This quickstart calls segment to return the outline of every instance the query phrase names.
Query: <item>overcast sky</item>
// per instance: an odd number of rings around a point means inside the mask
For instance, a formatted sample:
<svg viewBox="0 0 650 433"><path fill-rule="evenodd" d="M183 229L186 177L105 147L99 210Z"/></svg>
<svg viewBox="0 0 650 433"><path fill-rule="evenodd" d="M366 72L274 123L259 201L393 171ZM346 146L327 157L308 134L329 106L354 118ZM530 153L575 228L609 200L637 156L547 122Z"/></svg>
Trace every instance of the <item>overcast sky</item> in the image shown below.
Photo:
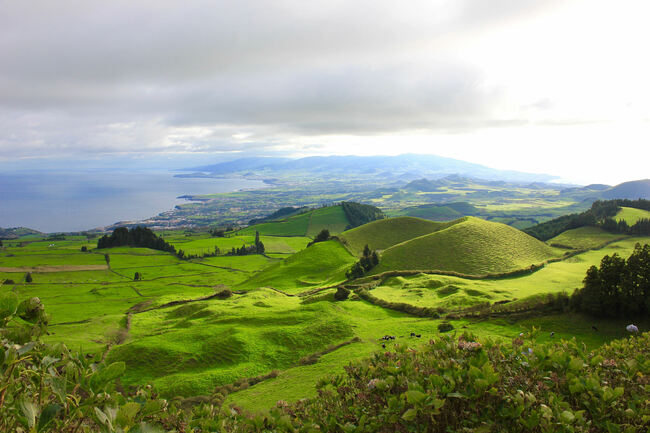
<svg viewBox="0 0 650 433"><path fill-rule="evenodd" d="M0 159L5 165L18 159L144 157L175 159L198 156L212 163L239 153L292 155L433 153L506 169L549 173L577 183L611 183L649 177L650 143L650 34L648 1L554 0L264 1L63 1L0 0Z"/></svg>

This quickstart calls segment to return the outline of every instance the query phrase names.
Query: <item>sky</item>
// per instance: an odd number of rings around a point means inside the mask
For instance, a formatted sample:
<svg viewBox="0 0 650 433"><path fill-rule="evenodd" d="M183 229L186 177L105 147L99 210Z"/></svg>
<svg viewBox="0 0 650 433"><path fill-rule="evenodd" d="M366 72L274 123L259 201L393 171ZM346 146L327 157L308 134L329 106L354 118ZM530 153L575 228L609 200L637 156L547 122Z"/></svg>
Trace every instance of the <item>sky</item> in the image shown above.
<svg viewBox="0 0 650 433"><path fill-rule="evenodd" d="M557 175L561 180L577 183L615 183L649 177L650 137L650 57L648 53L650 2L626 0L478 0L236 1L66 1L0 0L0 167L64 165L73 160L91 160L108 167L126 161L153 161L171 165L198 161L213 163L243 155L309 156L313 155L431 153L500 168Z"/></svg>

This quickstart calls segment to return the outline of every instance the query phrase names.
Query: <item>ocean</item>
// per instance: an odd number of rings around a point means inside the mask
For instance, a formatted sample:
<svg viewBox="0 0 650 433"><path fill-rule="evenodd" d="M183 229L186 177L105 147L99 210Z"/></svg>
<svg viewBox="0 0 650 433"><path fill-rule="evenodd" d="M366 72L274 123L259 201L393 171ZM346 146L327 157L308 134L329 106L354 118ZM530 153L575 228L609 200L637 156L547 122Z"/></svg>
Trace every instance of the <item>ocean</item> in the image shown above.
<svg viewBox="0 0 650 433"><path fill-rule="evenodd" d="M27 227L48 233L86 230L112 224L119 221L144 219L172 209L176 205L188 202L177 197L184 195L229 192L244 189L260 188L266 185L262 181L239 179L176 178L172 172L148 171L90 171L72 170L68 171L21 171L0 173L0 227Z"/></svg>

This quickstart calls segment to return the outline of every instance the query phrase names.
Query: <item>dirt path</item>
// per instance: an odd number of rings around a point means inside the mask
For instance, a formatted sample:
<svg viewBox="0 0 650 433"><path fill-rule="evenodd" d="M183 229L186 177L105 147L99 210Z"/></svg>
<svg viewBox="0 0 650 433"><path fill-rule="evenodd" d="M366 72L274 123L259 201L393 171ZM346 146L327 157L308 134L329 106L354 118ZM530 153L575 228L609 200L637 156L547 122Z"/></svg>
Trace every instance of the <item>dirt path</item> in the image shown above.
<svg viewBox="0 0 650 433"><path fill-rule="evenodd" d="M0 267L0 272L13 273L13 272L20 273L28 272L41 273L60 272L83 271L105 270L109 269L107 265L43 265L45 266L23 267Z"/></svg>

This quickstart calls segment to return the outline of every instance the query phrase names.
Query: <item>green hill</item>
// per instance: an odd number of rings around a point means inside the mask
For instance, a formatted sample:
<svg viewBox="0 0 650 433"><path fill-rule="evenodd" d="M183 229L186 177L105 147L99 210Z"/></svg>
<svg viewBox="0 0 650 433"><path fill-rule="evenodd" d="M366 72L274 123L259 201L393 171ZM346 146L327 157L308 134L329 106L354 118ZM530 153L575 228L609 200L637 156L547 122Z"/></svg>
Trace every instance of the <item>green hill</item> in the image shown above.
<svg viewBox="0 0 650 433"><path fill-rule="evenodd" d="M315 244L291 256L284 260L261 271L240 285L243 288L273 287L289 293L296 290L301 291L308 288L331 285L345 280L345 273L356 260L341 243L335 240L331 240Z"/></svg>
<svg viewBox="0 0 650 433"><path fill-rule="evenodd" d="M621 207L621 208L616 215L615 218L617 222L623 220L625 220L628 225L633 225L641 219L650 219L650 211L639 209L627 207Z"/></svg>
<svg viewBox="0 0 650 433"><path fill-rule="evenodd" d="M357 255L360 255L366 243L373 250L383 250L395 245L420 236L432 233L439 230L449 227L451 223L440 223L412 217L399 217L375 221L342 233L339 237L346 246Z"/></svg>
<svg viewBox="0 0 650 433"><path fill-rule="evenodd" d="M443 270L475 275L508 272L527 267L558 255L554 249L524 233L507 225L485 221L474 217L466 217L451 223L449 227L396 245L384 251L379 264L372 273L378 273L391 270Z"/></svg>
<svg viewBox="0 0 650 433"><path fill-rule="evenodd" d="M323 207L294 215L279 221L268 222L250 226L239 231L239 235L254 235L257 230L261 235L276 236L306 236L313 237L324 229L329 230L330 234L337 234L343 232L347 227L359 225L383 217L383 213L377 207L350 202L340 205Z"/></svg>
<svg viewBox="0 0 650 433"><path fill-rule="evenodd" d="M569 247L570 248L579 249L596 248L604 243L612 240L621 238L622 234L616 234L610 233L598 227L591 227L587 226L574 229L568 230L553 238L547 241L548 245L557 246L563 248Z"/></svg>

